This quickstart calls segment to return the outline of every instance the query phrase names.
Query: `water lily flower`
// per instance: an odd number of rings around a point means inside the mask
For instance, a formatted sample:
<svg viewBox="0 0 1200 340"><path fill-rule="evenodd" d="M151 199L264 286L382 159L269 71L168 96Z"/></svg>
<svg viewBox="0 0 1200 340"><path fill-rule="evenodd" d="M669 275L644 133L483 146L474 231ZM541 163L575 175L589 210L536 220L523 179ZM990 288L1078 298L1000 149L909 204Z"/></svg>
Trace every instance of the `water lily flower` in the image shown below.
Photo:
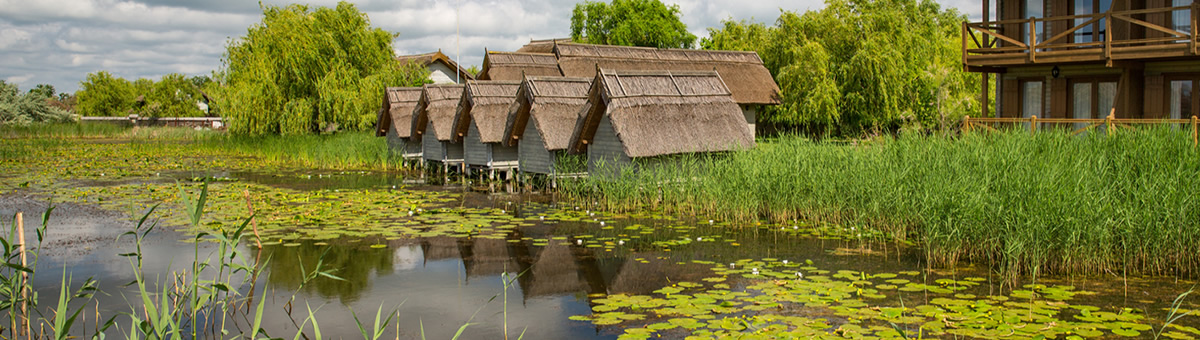
<svg viewBox="0 0 1200 340"><path fill-rule="evenodd" d="M605 223L604 221L600 221L599 225L600 224L602 226L606 225L605 224Z"/></svg>
<svg viewBox="0 0 1200 340"><path fill-rule="evenodd" d="M577 239L577 245L582 245L583 242L582 239Z"/></svg>
<svg viewBox="0 0 1200 340"><path fill-rule="evenodd" d="M714 221L710 219L708 222L709 224L713 224L714 222Z"/></svg>
<svg viewBox="0 0 1200 340"><path fill-rule="evenodd" d="M625 241L623 240L619 240L618 243L620 245L624 245L625 243Z"/></svg>
<svg viewBox="0 0 1200 340"><path fill-rule="evenodd" d="M798 230L798 226L793 226L793 230L794 229Z"/></svg>
<svg viewBox="0 0 1200 340"><path fill-rule="evenodd" d="M786 263L787 265L789 261L785 259L786 260L782 260L782 263L786 265Z"/></svg>
<svg viewBox="0 0 1200 340"><path fill-rule="evenodd" d="M803 278L803 274L800 272L796 272L796 276L802 278Z"/></svg>
<svg viewBox="0 0 1200 340"><path fill-rule="evenodd" d="M545 216L539 216L540 220L544 220L545 218Z"/></svg>

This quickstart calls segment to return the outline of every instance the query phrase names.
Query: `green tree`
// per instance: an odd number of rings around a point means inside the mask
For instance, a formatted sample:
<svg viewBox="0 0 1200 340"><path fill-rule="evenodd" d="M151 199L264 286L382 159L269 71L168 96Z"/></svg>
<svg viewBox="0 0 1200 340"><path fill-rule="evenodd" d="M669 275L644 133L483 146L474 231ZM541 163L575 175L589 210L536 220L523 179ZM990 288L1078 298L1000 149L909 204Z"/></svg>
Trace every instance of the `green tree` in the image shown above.
<svg viewBox="0 0 1200 340"><path fill-rule="evenodd" d="M202 98L199 91L192 81L181 74L173 73L165 75L157 82L153 82L149 85L150 91L139 94L144 98L144 104L138 114L153 117L191 117L202 116L203 112L199 110L196 103Z"/></svg>
<svg viewBox="0 0 1200 340"><path fill-rule="evenodd" d="M36 88L22 95L16 85L0 80L0 125L11 124L23 125L38 122L65 122L74 120L72 115L68 112L50 105L52 91L46 92L44 88Z"/></svg>
<svg viewBox="0 0 1200 340"><path fill-rule="evenodd" d="M230 43L225 54L223 69L217 73L222 86L216 87L215 100L221 113L227 120L230 132L246 134L302 134L315 132L332 127L351 130L367 130L374 127L377 109L386 86L413 86L428 82L428 73L424 68L413 65L402 65L395 59L392 44L395 34L370 26L367 16L350 3L341 2L334 8L291 5L285 7L263 6L263 21L249 28L246 35Z"/></svg>
<svg viewBox="0 0 1200 340"><path fill-rule="evenodd" d="M576 4L571 19L572 39L577 42L597 44L654 47L663 48L692 48L697 37L687 31L687 27L680 19L680 13L678 5L667 6L659 0L612 0L611 4L603 2L587 1Z"/></svg>
<svg viewBox="0 0 1200 340"><path fill-rule="evenodd" d="M978 77L961 70L960 25L967 18L953 9L943 9L933 0L827 0L825 9L800 14L785 10L773 26L728 20L719 28L709 28L709 38L702 39L701 46L707 49L749 50L758 52L782 89L783 104L764 111L764 120L800 126L816 134L857 135L874 131L893 131L903 126L934 128L947 126L967 113L978 110Z"/></svg>
<svg viewBox="0 0 1200 340"><path fill-rule="evenodd" d="M136 96L133 84L122 78L116 77L105 71L100 71L88 75L85 81L81 83L81 88L77 93L77 99L75 105L76 112L84 116L121 116L129 114L133 108Z"/></svg>
<svg viewBox="0 0 1200 340"><path fill-rule="evenodd" d="M35 92L44 97L49 98L53 98L56 93L54 86L49 84L38 84L34 88L29 90L30 94Z"/></svg>

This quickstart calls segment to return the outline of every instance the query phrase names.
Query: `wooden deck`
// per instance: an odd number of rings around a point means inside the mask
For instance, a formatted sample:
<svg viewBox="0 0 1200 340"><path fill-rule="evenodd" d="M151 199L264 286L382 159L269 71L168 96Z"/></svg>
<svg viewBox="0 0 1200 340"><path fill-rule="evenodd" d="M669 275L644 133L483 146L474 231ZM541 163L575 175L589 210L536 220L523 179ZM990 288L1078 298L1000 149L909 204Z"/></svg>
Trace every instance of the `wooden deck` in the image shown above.
<svg viewBox="0 0 1200 340"><path fill-rule="evenodd" d="M1103 62L1110 66L1119 61L1137 61L1197 56L1197 19L1200 3L1194 3L1188 6L1105 12L1095 14L994 21L962 24L962 45L963 65L969 69L994 72L1005 67L1028 65L1097 62ZM1190 32L1184 32L1140 19L1149 16L1169 16L1177 11L1188 11ZM1089 27L1099 27L1103 23L1104 40L1087 42L1074 42L1077 32L1097 33L1088 31ZM1127 32L1118 34L1112 29L1115 25L1146 32L1146 38L1114 39L1114 35L1132 35ZM1053 35L1043 41L1038 40L1037 27L1058 26L1065 22L1073 24L1071 28L1049 32Z"/></svg>

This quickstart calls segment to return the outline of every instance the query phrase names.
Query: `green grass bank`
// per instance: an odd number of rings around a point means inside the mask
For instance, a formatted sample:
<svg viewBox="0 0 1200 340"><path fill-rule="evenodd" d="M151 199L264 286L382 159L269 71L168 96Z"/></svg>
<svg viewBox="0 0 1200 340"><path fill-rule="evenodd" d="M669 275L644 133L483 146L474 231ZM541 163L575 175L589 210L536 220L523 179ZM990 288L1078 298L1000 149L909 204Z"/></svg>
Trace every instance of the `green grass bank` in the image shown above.
<svg viewBox="0 0 1200 340"><path fill-rule="evenodd" d="M987 264L1009 278L1046 273L1067 274L1134 273L1195 276L1200 268L1200 150L1193 147L1189 133L1170 128L1123 132L1108 137L1098 133L1076 137L1058 131L1031 135L1026 131L947 137L908 136L849 144L818 143L793 136L761 143L753 150L718 156L684 157L682 166L646 171L613 179L590 178L562 185L567 197L617 211L653 208L673 213L711 216L727 219L759 219L828 223L882 232L896 239L918 244L932 266L948 266L963 260Z"/></svg>

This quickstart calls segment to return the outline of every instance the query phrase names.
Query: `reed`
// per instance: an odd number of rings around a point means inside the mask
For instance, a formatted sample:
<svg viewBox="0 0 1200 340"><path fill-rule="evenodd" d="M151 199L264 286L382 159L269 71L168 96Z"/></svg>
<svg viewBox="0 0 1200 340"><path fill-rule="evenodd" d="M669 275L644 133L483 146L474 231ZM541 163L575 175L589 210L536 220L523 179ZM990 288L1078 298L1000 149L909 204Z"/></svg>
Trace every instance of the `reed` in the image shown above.
<svg viewBox="0 0 1200 340"><path fill-rule="evenodd" d="M699 214L727 219L766 219L777 222L798 220L875 229L895 240L920 244L931 266L951 266L963 260L989 264L1010 278L1041 273L1084 274L1131 272L1176 275L1196 275L1200 265L1200 151L1193 146L1186 131L1168 127L1115 134L1075 136L1053 130L1031 136L1026 130L952 137L906 136L848 143L816 142L793 136L762 143L754 150L723 155L683 155L678 165L651 165L645 170L612 178L595 177L562 184L564 197L618 211L655 208L678 214Z"/></svg>

